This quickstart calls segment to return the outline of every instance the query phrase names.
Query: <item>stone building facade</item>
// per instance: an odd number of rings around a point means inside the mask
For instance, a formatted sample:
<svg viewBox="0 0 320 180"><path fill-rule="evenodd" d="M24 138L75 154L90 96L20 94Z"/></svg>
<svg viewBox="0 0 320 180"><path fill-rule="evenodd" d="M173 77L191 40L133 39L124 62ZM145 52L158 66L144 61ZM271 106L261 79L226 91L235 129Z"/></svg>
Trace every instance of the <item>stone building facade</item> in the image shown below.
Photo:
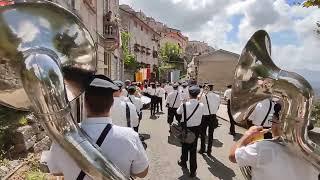
<svg viewBox="0 0 320 180"><path fill-rule="evenodd" d="M200 83L206 83L206 82L215 84L215 90L219 90L222 91L226 89L226 85L228 84L232 84L233 82L234 74L234 70L237 64L238 60L240 56L237 54L224 50L220 49L215 51L208 54L199 56L194 59L194 62L196 66L196 70L197 82Z"/></svg>
<svg viewBox="0 0 320 180"><path fill-rule="evenodd" d="M129 45L129 50L135 55L138 62L145 64L146 68L153 74L154 69L158 64L158 52L160 47L158 39L160 38L160 34L156 32L153 28L146 23L141 13L139 12L135 12L132 8L127 5L120 5L120 9L119 11L121 22L121 31L129 32L130 36ZM131 74L127 74L126 78L133 79L132 72L129 73Z"/></svg>
<svg viewBox="0 0 320 180"><path fill-rule="evenodd" d="M113 38L116 48L109 49L110 43L107 43L108 37L105 30L106 28L105 20L109 14L108 13L110 10L110 22L112 22L115 30L118 30L117 26L118 18L118 14L119 0L51 0L51 1L59 4L75 13L82 21L89 31L97 45L97 74L104 74L108 76L113 79L121 79L122 75L123 67L122 63L120 59L120 53L118 48L119 42L119 33L114 33Z"/></svg>

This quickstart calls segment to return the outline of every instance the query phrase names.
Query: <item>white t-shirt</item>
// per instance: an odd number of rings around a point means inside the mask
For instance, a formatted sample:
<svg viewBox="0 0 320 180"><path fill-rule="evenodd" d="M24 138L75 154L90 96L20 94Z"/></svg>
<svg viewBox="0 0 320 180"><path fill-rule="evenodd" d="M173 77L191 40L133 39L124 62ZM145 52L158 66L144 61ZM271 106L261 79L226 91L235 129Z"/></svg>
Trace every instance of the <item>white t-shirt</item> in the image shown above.
<svg viewBox="0 0 320 180"><path fill-rule="evenodd" d="M136 109L135 105L134 105L130 102L126 102L119 97L114 97L114 102L110 110L110 114L114 124L119 126L126 127L127 127L126 108L126 104L128 104L130 112L130 116L131 124L130 122L131 127L137 127L139 124L139 120Z"/></svg>
<svg viewBox="0 0 320 180"><path fill-rule="evenodd" d="M270 105L270 100L268 99L266 99L262 101L258 102L254 110L248 118L249 119L251 120L254 125L260 126L263 121L265 118L268 112ZM272 120L272 117L274 113L274 104L275 103L271 102L271 106L270 113L269 113L267 118L263 125L263 127L271 127L272 123L270 120Z"/></svg>
<svg viewBox="0 0 320 180"><path fill-rule="evenodd" d="M210 91L206 94L208 95L203 95L201 99L202 104L203 102L204 108L204 115L209 115L209 110L208 108L207 101L208 100L209 105L211 114L216 114L219 108L220 102L220 97L219 95L214 93L211 91ZM206 98L207 96L207 99Z"/></svg>
<svg viewBox="0 0 320 180"><path fill-rule="evenodd" d="M180 92L181 94L182 101L184 101L184 102L188 100L189 98L189 94L187 86L186 88L182 88Z"/></svg>
<svg viewBox="0 0 320 180"><path fill-rule="evenodd" d="M252 166L252 180L283 180L287 179L294 180L316 180L319 173L312 165L303 159L295 155L290 153L286 147L270 141L260 141L253 144L248 145L237 149L235 153L236 162L240 167L247 166Z"/></svg>
<svg viewBox="0 0 320 180"><path fill-rule="evenodd" d="M228 100L232 99L231 98L231 89L230 88L226 90L224 94L224 97Z"/></svg>
<svg viewBox="0 0 320 180"><path fill-rule="evenodd" d="M185 103L186 105L186 116L189 117L196 107L198 103L199 105L199 107L198 108L193 115L187 122L187 127L191 127L198 126L201 124L202 117L204 114L204 105L196 100L197 99L191 99ZM177 111L178 114L182 114L182 117L181 122L184 122L184 115L183 108L183 104L181 104Z"/></svg>
<svg viewBox="0 0 320 180"><path fill-rule="evenodd" d="M121 92L121 94L122 96L127 97L128 96L128 92L124 87Z"/></svg>
<svg viewBox="0 0 320 180"><path fill-rule="evenodd" d="M172 90L174 90L172 86L168 85L165 85L164 89L167 94L168 94L172 92L174 91Z"/></svg>
<svg viewBox="0 0 320 180"><path fill-rule="evenodd" d="M137 112L140 112L143 106L143 104L141 100L141 98L136 97L133 95L129 95L126 99L127 102L130 102L135 105Z"/></svg>
<svg viewBox="0 0 320 180"><path fill-rule="evenodd" d="M156 90L156 94L157 96L162 98L162 96L163 98L165 94L165 90L161 87L158 87Z"/></svg>
<svg viewBox="0 0 320 180"><path fill-rule="evenodd" d="M168 95L166 100L166 104L168 104L168 107L171 108L176 108L180 107L181 103L182 103L181 98L181 94L177 92L179 91L175 90L169 94Z"/></svg>
<svg viewBox="0 0 320 180"><path fill-rule="evenodd" d="M100 147L101 147L103 155L122 171L128 178L131 173L136 174L143 172L148 166L148 159L144 148L139 138L139 135L130 128L115 126L117 125L113 125L107 136ZM53 143L51 147L48 155L49 155L47 164L51 173L63 173L65 180L75 180L78 176L80 172L80 169L73 159L56 143ZM111 118L103 117L97 118L89 118L82 123L81 127L94 142L96 142L106 125L112 122ZM85 180L92 179L85 175Z"/></svg>

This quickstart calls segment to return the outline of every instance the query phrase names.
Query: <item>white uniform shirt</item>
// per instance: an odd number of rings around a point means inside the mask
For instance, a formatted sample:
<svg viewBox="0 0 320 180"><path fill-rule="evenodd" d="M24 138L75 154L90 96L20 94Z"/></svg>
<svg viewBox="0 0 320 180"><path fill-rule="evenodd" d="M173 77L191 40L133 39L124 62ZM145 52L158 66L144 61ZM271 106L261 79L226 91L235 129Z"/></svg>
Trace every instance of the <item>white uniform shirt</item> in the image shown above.
<svg viewBox="0 0 320 180"><path fill-rule="evenodd" d="M156 94L156 89L155 88L151 88L151 87L147 89L147 93L152 96L155 96Z"/></svg>
<svg viewBox="0 0 320 180"><path fill-rule="evenodd" d="M270 100L268 99L266 99L262 101L258 102L254 110L248 118L249 119L251 120L254 125L260 126L267 114L270 106ZM275 103L271 102L271 106L270 113L269 113L267 118L263 125L263 127L271 127L272 123L270 120L271 120L274 113L274 104Z"/></svg>
<svg viewBox="0 0 320 180"><path fill-rule="evenodd" d="M172 90L174 90L172 86L168 85L165 85L164 89L167 94L168 94L172 92L174 91Z"/></svg>
<svg viewBox="0 0 320 180"><path fill-rule="evenodd" d="M188 88L182 88L180 92L181 94L182 101L187 101L189 99L189 95Z"/></svg>
<svg viewBox="0 0 320 180"><path fill-rule="evenodd" d="M224 94L224 97L227 99L225 100L230 100L231 98L231 89L227 89Z"/></svg>
<svg viewBox="0 0 320 180"><path fill-rule="evenodd" d="M204 107L204 115L210 115L209 112L209 111L207 103L206 96L207 96L208 101L210 109L211 114L216 114L219 108L220 102L220 97L219 95L214 93L211 91L210 90L207 94L207 95L202 96L201 101L203 103Z"/></svg>
<svg viewBox="0 0 320 180"><path fill-rule="evenodd" d="M198 126L201 124L202 117L204 114L204 105L200 102L199 102L195 99L191 99L185 103L186 105L186 116L189 117L196 107L198 103L200 105L193 115L187 122L187 127L191 127ZM177 111L178 114L182 114L182 117L181 122L184 122L184 115L183 108L183 104L181 104Z"/></svg>
<svg viewBox="0 0 320 180"><path fill-rule="evenodd" d="M121 127L113 125L111 129L100 147L104 156L120 169L128 178L131 173L135 174L143 172L148 166L148 159L146 153L137 133L132 130L131 128ZM80 170L78 166L72 158L57 144L53 143L50 150L47 164L51 173L63 173L65 180L74 180L79 176ZM82 123L81 127L94 142L96 142L106 125L112 122L111 118L103 117L97 118L89 118ZM91 179L89 176L85 176L85 180Z"/></svg>
<svg viewBox="0 0 320 180"><path fill-rule="evenodd" d="M282 180L286 179L295 180L317 180L318 173L311 165L311 164L297 156L292 154L287 150L285 146L280 145L270 141L260 141L253 144L243 147L237 149L235 153L236 162L240 167L245 166L252 166L252 180Z"/></svg>
<svg viewBox="0 0 320 180"><path fill-rule="evenodd" d="M130 112L131 127L137 127L139 124L139 120L137 113L136 108L131 102L127 102L123 101L120 97L114 97L114 102L110 110L111 116L111 117L114 121L112 122L116 125L124 127L127 127L126 110L126 104L128 104Z"/></svg>
<svg viewBox="0 0 320 180"><path fill-rule="evenodd" d="M123 87L121 94L122 96L127 97L128 95L128 91L124 88Z"/></svg>
<svg viewBox="0 0 320 180"><path fill-rule="evenodd" d="M135 105L137 111L139 114L143 106L143 104L141 100L141 98L139 98L133 95L129 95L127 99L125 100L128 102L130 102Z"/></svg>
<svg viewBox="0 0 320 180"><path fill-rule="evenodd" d="M162 87L158 87L156 90L156 95L159 97L163 98L165 95L165 91Z"/></svg>
<svg viewBox="0 0 320 180"><path fill-rule="evenodd" d="M166 100L166 104L168 104L168 107L173 108L179 108L182 102L181 99L181 94L176 90L175 90L169 94L168 95ZM177 95L177 99L176 97ZM176 98L176 102L175 100Z"/></svg>

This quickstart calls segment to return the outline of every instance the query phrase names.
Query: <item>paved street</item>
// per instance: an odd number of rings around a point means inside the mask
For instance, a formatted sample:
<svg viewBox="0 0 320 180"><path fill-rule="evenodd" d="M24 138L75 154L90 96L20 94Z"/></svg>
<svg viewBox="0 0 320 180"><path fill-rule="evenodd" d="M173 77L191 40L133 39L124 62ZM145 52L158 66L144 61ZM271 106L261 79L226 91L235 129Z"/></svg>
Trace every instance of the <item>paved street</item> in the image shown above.
<svg viewBox="0 0 320 180"><path fill-rule="evenodd" d="M169 135L168 129L169 129L166 119L167 115L163 114L156 120L149 119L149 111L145 109L143 121L141 121L140 132L143 134L150 135L150 139L146 140L148 146L147 151L150 163L149 174L145 179L156 180L171 180L178 179L183 180L190 179L187 174L182 171L181 167L176 164L180 156L181 148L173 144L172 139L168 137ZM226 180L237 179L242 180L243 178L239 169L235 164L229 162L228 157L229 148L230 148L235 139L230 135L228 133L229 123L225 120L219 119L220 126L214 133L214 145L212 154L214 157L212 158L198 154L197 155L198 168L197 173L197 179L205 180L214 179L222 179ZM226 106L222 105L218 114L227 119L225 109L226 111ZM240 138L244 131L245 130L237 126L236 132L238 132L236 138ZM200 139L198 145L198 150L200 145ZM165 114L168 109L165 108Z"/></svg>

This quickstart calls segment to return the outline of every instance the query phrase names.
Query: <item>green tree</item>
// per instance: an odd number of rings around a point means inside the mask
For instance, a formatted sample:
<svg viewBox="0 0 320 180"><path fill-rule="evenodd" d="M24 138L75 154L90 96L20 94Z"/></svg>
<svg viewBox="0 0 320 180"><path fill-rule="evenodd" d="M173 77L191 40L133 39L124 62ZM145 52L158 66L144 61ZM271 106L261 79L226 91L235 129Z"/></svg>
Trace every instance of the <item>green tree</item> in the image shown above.
<svg viewBox="0 0 320 180"><path fill-rule="evenodd" d="M131 34L128 32L121 32L121 37L122 45L121 45L123 56L124 64L126 68L136 70L138 67L138 63L134 54L132 53L131 52L129 48L129 43L131 38Z"/></svg>
<svg viewBox="0 0 320 180"><path fill-rule="evenodd" d="M318 6L316 7L320 8L320 0L308 0L304 2L303 5L303 6L308 8L309 7ZM317 26L315 30L318 35L320 35L320 22L317 22L316 25Z"/></svg>
<svg viewBox="0 0 320 180"><path fill-rule="evenodd" d="M167 63L177 63L181 62L182 49L177 45L176 44L167 42L164 46L160 48L160 58L162 62Z"/></svg>
<svg viewBox="0 0 320 180"><path fill-rule="evenodd" d="M320 8L320 0L308 0L304 2L303 5L305 7L318 6L316 7Z"/></svg>
<svg viewBox="0 0 320 180"><path fill-rule="evenodd" d="M159 73L161 77L163 75L170 70L174 69L178 69L183 70L184 64L184 60L181 58L182 54L182 49L176 44L167 42L165 45L160 48L159 70L160 71Z"/></svg>
<svg viewBox="0 0 320 180"><path fill-rule="evenodd" d="M312 112L311 113L311 117L315 119L315 125L316 127L320 127L320 102L316 102L313 106Z"/></svg>

